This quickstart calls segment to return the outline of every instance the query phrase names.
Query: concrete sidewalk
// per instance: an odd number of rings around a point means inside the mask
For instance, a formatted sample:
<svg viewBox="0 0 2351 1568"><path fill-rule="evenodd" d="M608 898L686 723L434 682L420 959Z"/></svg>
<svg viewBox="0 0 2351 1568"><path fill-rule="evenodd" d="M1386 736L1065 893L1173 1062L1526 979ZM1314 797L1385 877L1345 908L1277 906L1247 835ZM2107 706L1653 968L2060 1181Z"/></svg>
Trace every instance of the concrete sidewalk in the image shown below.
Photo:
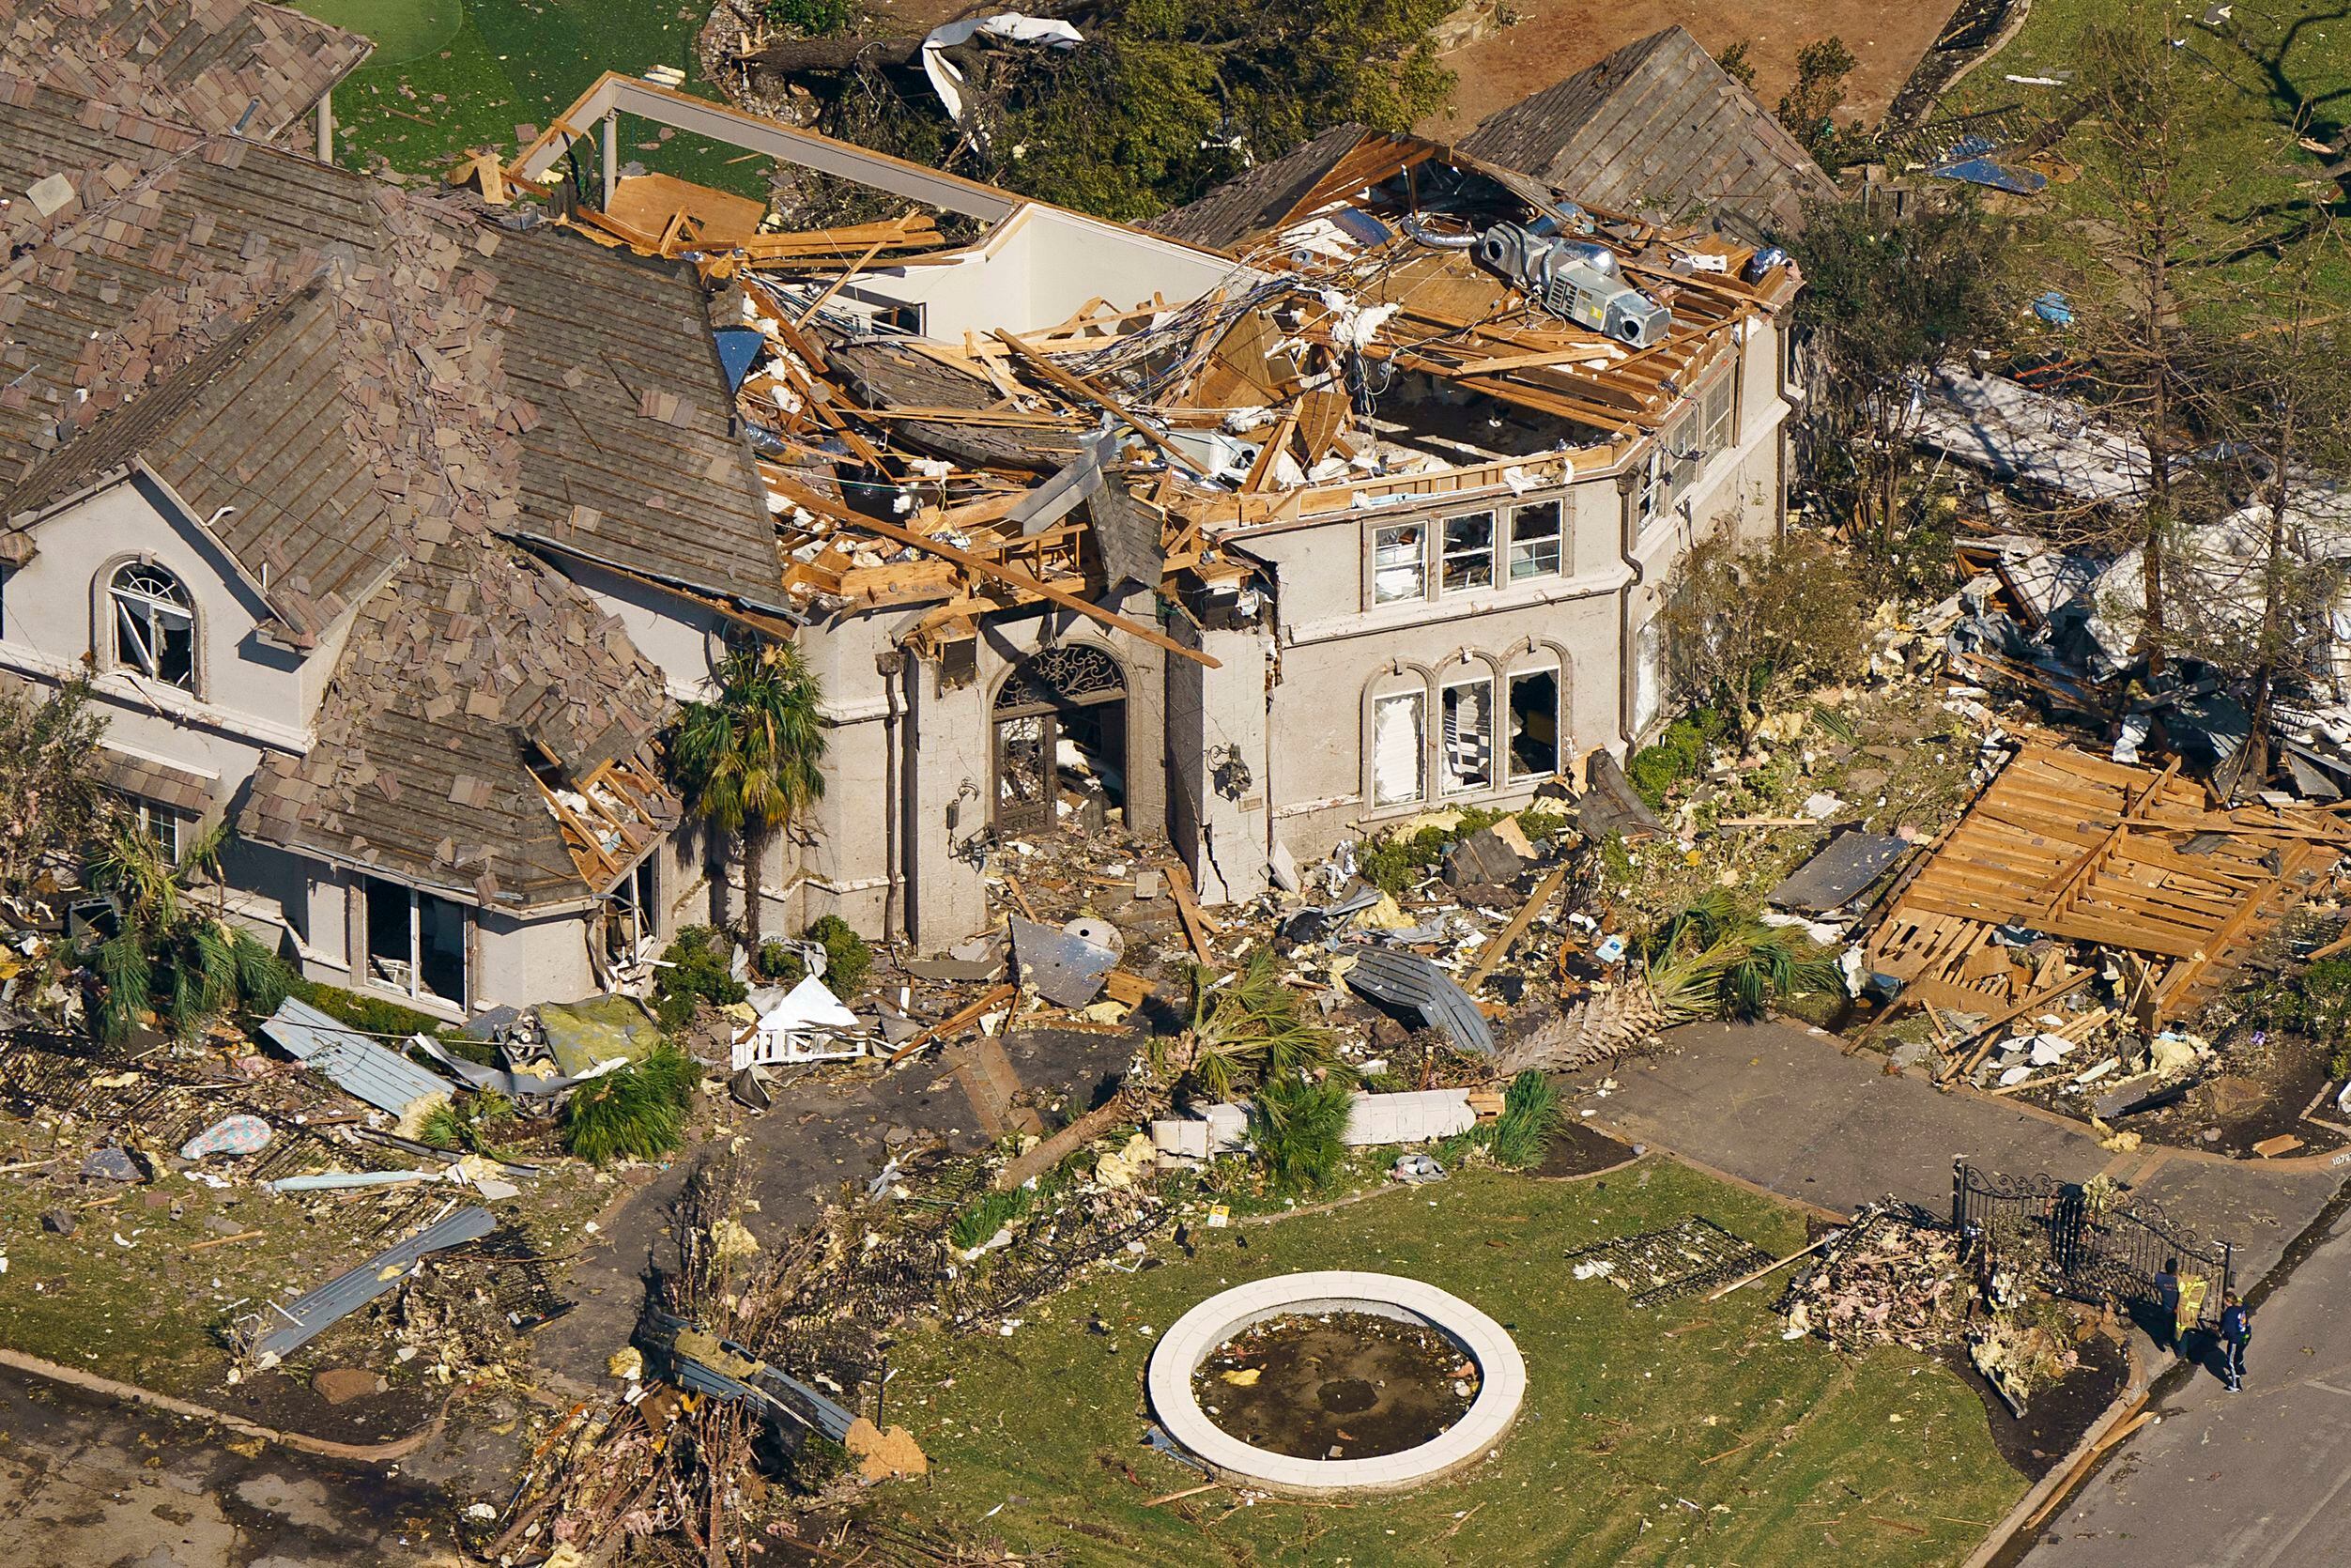
<svg viewBox="0 0 2351 1568"><path fill-rule="evenodd" d="M2118 1156L2102 1149L2085 1129L1984 1096L1938 1090L1921 1074L1887 1074L1876 1054L1844 1055L1835 1037L1799 1024L1774 1022L1750 1024L1704 1023L1673 1032L1660 1054L1616 1067L1619 1089L1603 1099L1587 1091L1568 1103L1617 1135L1673 1151L1784 1196L1843 1212L1889 1194L1939 1214L1949 1210L1953 1161L1962 1156L1983 1170L2079 1182L2106 1170L2158 1202L2166 1214L2207 1237L2235 1243L2241 1281L2263 1276L2331 1199L2343 1176L2329 1168L2228 1161L2153 1148Z"/></svg>

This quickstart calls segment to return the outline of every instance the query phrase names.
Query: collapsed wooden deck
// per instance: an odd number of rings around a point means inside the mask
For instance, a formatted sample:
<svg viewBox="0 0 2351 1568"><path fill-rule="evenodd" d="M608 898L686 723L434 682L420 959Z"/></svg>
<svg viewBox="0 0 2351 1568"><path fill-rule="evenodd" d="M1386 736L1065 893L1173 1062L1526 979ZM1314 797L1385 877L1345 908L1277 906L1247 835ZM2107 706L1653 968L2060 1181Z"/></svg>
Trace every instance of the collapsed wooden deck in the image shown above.
<svg viewBox="0 0 2351 1568"><path fill-rule="evenodd" d="M2052 1003L2091 977L2058 950L2028 961L2024 949L1993 940L2005 926L2107 948L2125 968L2127 999L2146 1022L2187 1016L2209 999L2351 846L2351 820L2310 807L2219 808L2201 783L2178 776L2175 764L2159 773L2037 743L2027 746L1992 781L1898 895L1868 943L1873 970L1904 981L1903 1002L1991 1016L1984 1030Z"/></svg>

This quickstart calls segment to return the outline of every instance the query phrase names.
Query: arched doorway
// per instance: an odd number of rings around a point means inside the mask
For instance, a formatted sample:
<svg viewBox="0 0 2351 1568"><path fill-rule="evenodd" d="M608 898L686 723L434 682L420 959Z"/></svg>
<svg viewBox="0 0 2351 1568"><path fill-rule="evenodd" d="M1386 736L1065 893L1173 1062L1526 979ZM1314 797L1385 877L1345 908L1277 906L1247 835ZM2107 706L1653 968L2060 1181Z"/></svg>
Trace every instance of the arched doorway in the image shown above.
<svg viewBox="0 0 2351 1568"><path fill-rule="evenodd" d="M1125 818L1128 765L1126 680L1118 662L1101 649L1083 643L1045 648L1015 669L998 691L993 706L993 824L1003 832L1095 831Z"/></svg>

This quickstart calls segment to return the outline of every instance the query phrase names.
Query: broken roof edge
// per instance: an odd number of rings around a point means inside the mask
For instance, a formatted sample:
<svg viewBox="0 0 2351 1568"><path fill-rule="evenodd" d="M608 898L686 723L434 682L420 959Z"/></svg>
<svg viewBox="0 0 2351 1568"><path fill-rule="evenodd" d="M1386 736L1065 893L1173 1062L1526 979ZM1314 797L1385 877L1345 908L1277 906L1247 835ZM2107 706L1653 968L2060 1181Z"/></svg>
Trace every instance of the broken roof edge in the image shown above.
<svg viewBox="0 0 2351 1568"><path fill-rule="evenodd" d="M536 140L505 165L507 177L535 192L546 173L575 146L592 140L593 125L612 114L628 114L803 168L1000 226L1030 208L1228 263L1233 259L1225 252L955 175L725 104L668 88L620 72L607 71L557 116ZM984 239L960 251L979 254Z"/></svg>
<svg viewBox="0 0 2351 1568"><path fill-rule="evenodd" d="M607 557L531 530L516 529L492 529L494 532L523 548L571 560L686 599L739 623L770 636L786 636L809 623L806 613L786 604L758 601L742 594L628 565ZM783 576L779 566L778 588Z"/></svg>

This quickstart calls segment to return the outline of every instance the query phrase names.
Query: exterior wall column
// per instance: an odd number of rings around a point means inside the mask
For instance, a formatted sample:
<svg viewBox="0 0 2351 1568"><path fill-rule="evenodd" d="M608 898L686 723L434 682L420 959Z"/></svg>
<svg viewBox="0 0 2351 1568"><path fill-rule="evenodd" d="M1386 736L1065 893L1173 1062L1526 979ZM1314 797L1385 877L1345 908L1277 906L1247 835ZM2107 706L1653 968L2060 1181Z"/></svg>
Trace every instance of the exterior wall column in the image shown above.
<svg viewBox="0 0 2351 1568"><path fill-rule="evenodd" d="M601 210L609 210L618 177L617 115L609 113L601 121Z"/></svg>
<svg viewBox="0 0 2351 1568"><path fill-rule="evenodd" d="M1267 671L1269 655L1268 633L1259 627L1199 630L1170 628L1222 662L1214 670L1190 660L1169 661L1167 732L1170 789L1174 793L1168 813L1171 838L1190 869L1202 903L1218 904L1247 900L1268 887L1270 837Z"/></svg>
<svg viewBox="0 0 2351 1568"><path fill-rule="evenodd" d="M1171 664L1191 662L1173 659L1160 647L1122 636L1114 652L1127 675L1125 715L1127 760L1124 809L1128 832L1145 838L1176 838L1169 810L1167 709ZM1105 607L1148 624L1157 619L1156 592L1138 587Z"/></svg>
<svg viewBox="0 0 2351 1568"><path fill-rule="evenodd" d="M899 769L904 793L901 854L908 882L907 916L910 937L922 949L937 951L981 930L990 917L979 867L955 856L956 847L985 832L989 824L990 727L983 682L973 681L944 690L938 660L923 660L913 672L901 736Z"/></svg>

